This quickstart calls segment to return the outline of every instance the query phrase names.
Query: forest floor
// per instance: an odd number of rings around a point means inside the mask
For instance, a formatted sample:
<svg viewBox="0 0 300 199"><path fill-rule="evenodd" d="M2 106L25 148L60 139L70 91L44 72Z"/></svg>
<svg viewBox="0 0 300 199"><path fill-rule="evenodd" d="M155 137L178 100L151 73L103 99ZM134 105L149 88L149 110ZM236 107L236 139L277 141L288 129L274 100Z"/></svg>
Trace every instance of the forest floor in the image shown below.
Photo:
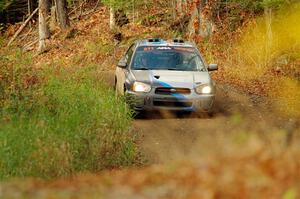
<svg viewBox="0 0 300 199"><path fill-rule="evenodd" d="M274 110L272 103L265 97L249 94L241 89L232 86L223 82L218 84L218 88L215 106L215 115L210 118L197 115L190 115L178 113L162 112L149 113L133 121L133 130L138 132L140 136L138 144L141 148L148 165L142 168L131 168L120 170L104 171L98 174L82 174L77 176L47 181L36 179L18 179L0 184L0 198L37 198L41 199L52 198L70 198L144 199L173 198L276 198L293 199L300 196L300 160L299 139L295 133L300 131L296 121L287 119ZM61 61L64 65L81 64L85 61L99 63L99 73L111 86L115 61L125 50L121 47L117 48L109 43L110 37L109 33L104 31L108 29L107 10L102 9L93 15L85 19L74 27L74 38L67 40L61 45L58 40L51 40L50 52L33 58L37 60L37 66L41 63L52 62L60 57L64 57ZM146 37L153 32L161 33L164 29L159 27L147 28L140 26L128 26L124 28L124 38L128 41L137 37ZM94 41L97 46L102 44L108 47L104 53L98 53L98 48L90 42ZM85 46L87 50L83 51L79 46ZM77 61L73 57L78 57Z"/></svg>

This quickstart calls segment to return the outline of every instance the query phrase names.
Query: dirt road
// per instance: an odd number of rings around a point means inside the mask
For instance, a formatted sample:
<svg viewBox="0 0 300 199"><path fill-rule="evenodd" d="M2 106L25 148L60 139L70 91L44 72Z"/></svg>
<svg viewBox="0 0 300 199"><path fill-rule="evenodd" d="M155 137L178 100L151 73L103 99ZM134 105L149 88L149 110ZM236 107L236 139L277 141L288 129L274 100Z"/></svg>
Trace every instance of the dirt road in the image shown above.
<svg viewBox="0 0 300 199"><path fill-rule="evenodd" d="M88 174L48 182L28 179L22 182L0 185L0 198L100 198L125 199L149 199L218 198L281 198L287 194L297 194L295 187L299 187L299 170L300 166L299 155L299 141L288 149L287 145L291 132L299 131L299 127L290 121L277 117L271 106L262 98L241 93L229 86L219 85L215 109L215 116L211 118L205 118L193 115L162 113L149 114L144 118L134 120L134 128L140 135L140 145L151 166L140 168L135 168L113 171L104 171L98 175Z"/></svg>
<svg viewBox="0 0 300 199"><path fill-rule="evenodd" d="M250 95L236 89L228 85L221 85L217 83L217 92L213 117L205 117L193 114L191 115L181 113L159 112L145 114L142 118L134 119L134 126L135 130L140 136L140 144L146 157L150 163L167 163L171 161L178 161L191 159L195 159L200 156L224 152L229 142L228 139L237 139L232 142L237 142L244 137L251 134L257 135L262 142L270 143L274 132L280 134L281 140L289 142L293 133L299 131L299 124L292 120L279 116L275 109L270 101L259 96ZM106 72L104 76L109 85L113 85L114 71Z"/></svg>
<svg viewBox="0 0 300 199"><path fill-rule="evenodd" d="M269 135L272 132L281 132L286 135L288 139L291 124L282 118L277 117L270 104L260 97L247 95L236 90L229 86L219 85L215 106L215 113L213 117L209 118L196 115L188 115L180 113L169 113L165 112L157 113L149 113L144 118L134 120L135 129L142 135L141 145L146 155L150 162L159 163L165 163L171 161L178 161L188 159L194 159L202 155L207 155L215 153L222 153L226 148L226 136L236 139L243 139L238 137L251 133L255 133L268 143Z"/></svg>

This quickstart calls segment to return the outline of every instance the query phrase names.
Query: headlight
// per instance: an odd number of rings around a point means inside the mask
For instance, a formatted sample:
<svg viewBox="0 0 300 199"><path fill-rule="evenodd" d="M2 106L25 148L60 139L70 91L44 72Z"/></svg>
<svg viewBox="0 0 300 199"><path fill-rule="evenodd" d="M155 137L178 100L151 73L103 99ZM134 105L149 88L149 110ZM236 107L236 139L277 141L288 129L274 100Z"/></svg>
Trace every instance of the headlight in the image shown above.
<svg viewBox="0 0 300 199"><path fill-rule="evenodd" d="M208 85L202 85L200 86L199 86L196 88L196 92L199 94L209 94L213 93L213 89L212 86Z"/></svg>
<svg viewBox="0 0 300 199"><path fill-rule="evenodd" d="M135 82L133 85L133 89L131 89L135 92L142 92L146 93L150 92L151 88L151 86L147 84L140 82Z"/></svg>

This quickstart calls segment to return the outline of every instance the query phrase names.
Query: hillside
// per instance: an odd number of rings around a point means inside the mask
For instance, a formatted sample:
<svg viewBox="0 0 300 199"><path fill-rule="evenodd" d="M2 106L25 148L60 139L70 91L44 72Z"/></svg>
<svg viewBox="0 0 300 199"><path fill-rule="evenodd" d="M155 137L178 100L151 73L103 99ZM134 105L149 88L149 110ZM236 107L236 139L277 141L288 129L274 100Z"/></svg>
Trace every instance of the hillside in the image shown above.
<svg viewBox="0 0 300 199"><path fill-rule="evenodd" d="M47 51L41 55L36 53L38 34L34 29L27 28L11 47L5 47L9 39L20 25L11 26L1 37L0 100L1 116L0 125L0 178L0 198L56 198L138 198L265 198L276 198L293 199L298 198L300 193L299 106L299 35L291 33L286 41L280 28L287 18L291 24L286 27L300 33L299 25L296 20L299 15L299 5L295 3L292 7L296 14L289 14L290 7L285 7L274 15L273 34L276 42L266 56L260 56L264 51L259 51L265 44L259 39L264 37L263 20L259 14L234 31L220 37L222 30L209 39L194 38L208 62L218 62L220 69L213 76L217 83L217 94L213 117L207 118L202 115L162 112L149 113L140 118L135 118L123 100L115 97L113 87L115 65L132 41L141 38L159 37L164 38L172 38L176 33L170 31L170 26L159 22L160 18L152 25L141 23L129 23L118 29L122 34L122 40L119 44L114 39L115 31L109 31L109 9L105 6L101 6L92 13L71 22L71 28L65 32L55 29L47 43ZM292 49L286 46L285 42L295 43ZM159 12L155 9L148 12Z"/></svg>

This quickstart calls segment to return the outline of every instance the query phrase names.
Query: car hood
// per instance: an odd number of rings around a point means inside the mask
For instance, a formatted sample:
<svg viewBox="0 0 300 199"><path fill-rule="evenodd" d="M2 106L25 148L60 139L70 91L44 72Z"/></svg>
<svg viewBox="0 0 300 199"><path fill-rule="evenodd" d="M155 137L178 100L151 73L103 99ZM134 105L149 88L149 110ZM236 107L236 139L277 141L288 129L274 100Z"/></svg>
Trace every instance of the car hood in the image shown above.
<svg viewBox="0 0 300 199"><path fill-rule="evenodd" d="M154 86L175 87L194 88L196 84L197 85L202 84L206 84L211 83L211 79L208 72L190 71L180 71L160 70L133 70L135 71L131 71L133 76L135 80L136 81L148 83Z"/></svg>

